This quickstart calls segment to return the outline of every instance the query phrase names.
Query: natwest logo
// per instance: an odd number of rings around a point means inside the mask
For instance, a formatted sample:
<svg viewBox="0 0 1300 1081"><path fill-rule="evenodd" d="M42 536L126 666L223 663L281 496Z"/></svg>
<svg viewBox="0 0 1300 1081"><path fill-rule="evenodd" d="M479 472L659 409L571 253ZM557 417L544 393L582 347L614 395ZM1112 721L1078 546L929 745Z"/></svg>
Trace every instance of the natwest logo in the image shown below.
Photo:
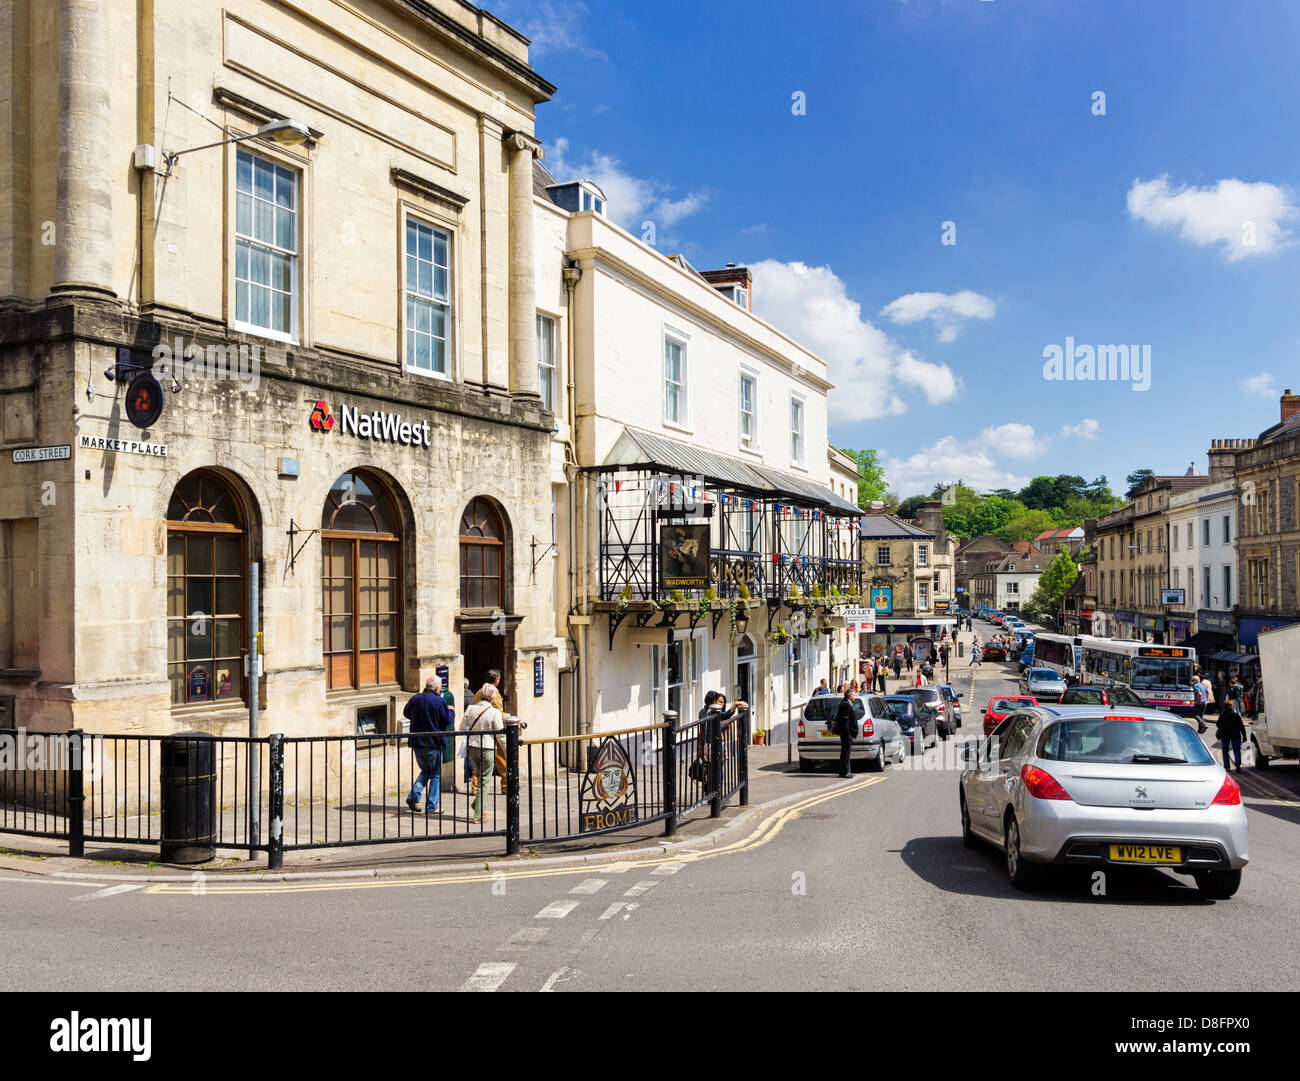
<svg viewBox="0 0 1300 1081"><path fill-rule="evenodd" d="M310 425L314 430L328 432L334 427L335 419L331 414L329 404L323 399L317 401L310 417Z"/></svg>

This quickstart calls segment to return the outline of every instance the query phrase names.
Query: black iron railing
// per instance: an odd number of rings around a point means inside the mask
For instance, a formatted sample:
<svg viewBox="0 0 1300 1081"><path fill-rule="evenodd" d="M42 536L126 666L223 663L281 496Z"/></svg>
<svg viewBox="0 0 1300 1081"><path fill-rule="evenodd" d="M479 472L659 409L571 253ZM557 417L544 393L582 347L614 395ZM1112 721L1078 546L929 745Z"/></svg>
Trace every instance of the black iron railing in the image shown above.
<svg viewBox="0 0 1300 1081"><path fill-rule="evenodd" d="M222 737L193 733L167 735L0 732L0 737L44 747L46 757L27 756L0 777L0 832L67 839L71 854L82 855L85 842L159 845L164 851L229 849L268 853L269 867L281 867L284 851L422 841L504 839L507 854L517 854L522 844L573 841L664 822L664 834L673 835L681 818L707 804L715 818L736 794L747 803L749 725L747 713L721 720L714 714L679 727L674 713L665 713L663 723L642 728L523 741L517 719L508 718L503 729L486 732L364 734L314 737ZM475 786L463 775L466 743L477 761ZM421 768L431 783L410 803ZM450 786L440 785L447 763L459 774ZM431 813L433 776L439 780L439 800ZM430 757L433 742L443 744L436 756Z"/></svg>

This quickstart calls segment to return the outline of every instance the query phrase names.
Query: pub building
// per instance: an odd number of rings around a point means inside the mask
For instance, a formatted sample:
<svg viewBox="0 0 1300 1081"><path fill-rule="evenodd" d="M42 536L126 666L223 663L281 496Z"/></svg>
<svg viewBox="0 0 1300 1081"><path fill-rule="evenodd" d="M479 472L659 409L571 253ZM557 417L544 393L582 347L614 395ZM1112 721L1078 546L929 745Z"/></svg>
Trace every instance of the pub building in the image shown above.
<svg viewBox="0 0 1300 1081"><path fill-rule="evenodd" d="M530 737L555 733L556 637L551 575L536 573L535 542L553 535L547 461L552 418L539 397L532 260L533 109L555 90L529 66L526 39L478 9L375 2L370 16L333 6L328 26L310 13L259 0L195 7L179 22L140 5L107 1L18 7L21 60L5 70L22 131L48 119L48 137L8 143L0 186L13 193L0 276L0 725L97 732L245 734L249 725L251 621L261 630L260 732L308 735L395 730L406 698L441 671L457 698L500 668L506 708L530 723ZM23 239L48 218L58 242L45 246Z"/></svg>

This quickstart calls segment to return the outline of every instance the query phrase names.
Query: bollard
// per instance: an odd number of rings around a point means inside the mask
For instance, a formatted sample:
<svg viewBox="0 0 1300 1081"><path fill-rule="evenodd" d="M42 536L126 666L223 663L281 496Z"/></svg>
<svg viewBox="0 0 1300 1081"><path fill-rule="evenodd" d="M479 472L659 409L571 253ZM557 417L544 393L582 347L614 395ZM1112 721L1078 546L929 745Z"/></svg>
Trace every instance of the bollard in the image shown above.
<svg viewBox="0 0 1300 1081"><path fill-rule="evenodd" d="M520 850L520 801L519 778L519 735L520 719L516 716L510 715L505 718L506 738L506 854L510 856L518 855Z"/></svg>
<svg viewBox="0 0 1300 1081"><path fill-rule="evenodd" d="M282 869L284 848L283 828L284 780L284 758L283 735L278 733L268 736L269 801L268 814L270 821L270 831L268 841L268 870Z"/></svg>
<svg viewBox="0 0 1300 1081"><path fill-rule="evenodd" d="M73 730L68 733L69 748L68 775L65 794L68 810L69 856L80 858L84 856L84 758L85 738L82 730Z"/></svg>
<svg viewBox="0 0 1300 1081"><path fill-rule="evenodd" d="M665 827L664 836L669 837L677 836L677 712L667 709L662 715L667 727L664 731L663 744L663 779L664 791L663 802L665 813Z"/></svg>

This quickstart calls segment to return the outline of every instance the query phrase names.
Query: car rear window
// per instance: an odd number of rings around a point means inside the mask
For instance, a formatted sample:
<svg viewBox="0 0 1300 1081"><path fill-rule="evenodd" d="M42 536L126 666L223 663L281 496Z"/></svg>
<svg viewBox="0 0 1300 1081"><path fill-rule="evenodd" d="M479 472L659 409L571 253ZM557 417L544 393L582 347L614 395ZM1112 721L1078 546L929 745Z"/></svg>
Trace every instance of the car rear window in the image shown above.
<svg viewBox="0 0 1300 1081"><path fill-rule="evenodd" d="M940 700L941 694L939 690L935 688L921 688L916 691L916 696L927 704L936 702Z"/></svg>
<svg viewBox="0 0 1300 1081"><path fill-rule="evenodd" d="M810 699L806 705L804 712L805 720L815 722L826 722L835 716L843 697L838 695L819 695ZM855 714L859 719L866 715L863 700L860 696L854 702Z"/></svg>
<svg viewBox="0 0 1300 1081"><path fill-rule="evenodd" d="M1163 721L1152 719L1115 720L1092 718L1064 720L1052 725L1041 738L1038 749L1039 757L1061 761L1090 762L1209 765L1214 761L1205 746L1190 726L1179 721Z"/></svg>
<svg viewBox="0 0 1300 1081"><path fill-rule="evenodd" d="M908 700L892 699L886 699L885 701L891 716L896 719L901 719L906 717L911 704Z"/></svg>
<svg viewBox="0 0 1300 1081"><path fill-rule="evenodd" d="M989 708L996 712L1010 712L1022 706L1032 704L1027 699L1013 698L997 698L992 701Z"/></svg>
<svg viewBox="0 0 1300 1081"><path fill-rule="evenodd" d="M1063 699L1063 704L1103 704L1104 692L1099 688L1073 688L1067 691Z"/></svg>

